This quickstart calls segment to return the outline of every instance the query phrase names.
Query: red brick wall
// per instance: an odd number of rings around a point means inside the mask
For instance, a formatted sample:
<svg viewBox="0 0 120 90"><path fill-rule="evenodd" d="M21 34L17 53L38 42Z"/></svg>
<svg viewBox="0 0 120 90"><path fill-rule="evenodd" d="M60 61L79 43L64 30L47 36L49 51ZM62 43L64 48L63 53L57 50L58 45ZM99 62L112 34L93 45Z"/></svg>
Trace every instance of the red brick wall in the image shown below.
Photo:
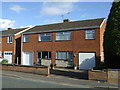
<svg viewBox="0 0 120 90"><path fill-rule="evenodd" d="M14 39L15 37L13 35L13 42L11 43L6 42L8 41L8 37L6 36L4 37L2 37L2 56L4 59L4 51L12 51L13 56L12 57L12 62L14 62L15 56L15 40Z"/></svg>
<svg viewBox="0 0 120 90"><path fill-rule="evenodd" d="M26 72L39 74L44 75L50 75L50 72L48 67L43 67L35 66L37 67L29 66L23 66L11 65L7 64L9 65L2 65L2 70L6 70L17 71Z"/></svg>
<svg viewBox="0 0 120 90"><path fill-rule="evenodd" d="M93 70L89 70L88 72L88 76L89 80L98 80L107 81L108 80L107 71L104 71L98 70L99 71L95 70L91 71Z"/></svg>
<svg viewBox="0 0 120 90"><path fill-rule="evenodd" d="M55 56L56 51L74 51L74 55L76 56L74 59L74 61L77 65L79 61L78 58L79 57L78 54L80 52L95 52L96 54L96 64L97 64L101 61L99 60L100 58L100 50L103 51L101 48L103 48L102 43L101 39L102 40L103 40L102 37L103 37L103 33L100 32L100 30L104 29L103 27L100 29L96 29L96 39L94 40L86 40L85 37L85 31L87 30L71 31L72 33L72 40L68 41L55 41L56 37L56 32L53 32L52 35L52 41L46 42L39 42L38 39L38 34L29 34L29 40L31 40L27 43L23 43L23 51L35 51L33 52L42 51L52 51L52 62L56 63L55 62L55 58L56 54ZM37 53L35 53L34 60L35 63L37 58ZM105 23L102 24L105 26Z"/></svg>

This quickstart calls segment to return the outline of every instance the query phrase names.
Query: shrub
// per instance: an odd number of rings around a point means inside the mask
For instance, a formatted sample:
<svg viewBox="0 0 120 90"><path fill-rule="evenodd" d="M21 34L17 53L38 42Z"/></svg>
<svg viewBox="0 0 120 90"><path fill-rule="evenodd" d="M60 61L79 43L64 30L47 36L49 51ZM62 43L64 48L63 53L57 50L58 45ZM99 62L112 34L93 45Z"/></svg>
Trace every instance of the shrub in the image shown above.
<svg viewBox="0 0 120 90"><path fill-rule="evenodd" d="M1 64L8 64L8 61L7 60L3 60L2 59Z"/></svg>

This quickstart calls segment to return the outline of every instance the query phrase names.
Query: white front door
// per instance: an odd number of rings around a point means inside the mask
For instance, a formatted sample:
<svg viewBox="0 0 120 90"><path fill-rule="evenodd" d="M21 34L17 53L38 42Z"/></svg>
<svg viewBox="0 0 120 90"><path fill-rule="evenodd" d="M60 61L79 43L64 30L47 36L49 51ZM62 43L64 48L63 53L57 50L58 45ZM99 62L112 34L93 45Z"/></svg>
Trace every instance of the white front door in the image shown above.
<svg viewBox="0 0 120 90"><path fill-rule="evenodd" d="M79 69L88 70L90 68L91 68L95 67L95 63L96 61L95 57L95 53L79 53Z"/></svg>
<svg viewBox="0 0 120 90"><path fill-rule="evenodd" d="M23 52L23 63L21 64L26 65L33 65L33 52Z"/></svg>
<svg viewBox="0 0 120 90"><path fill-rule="evenodd" d="M10 65L12 62L12 51L4 51L4 58L9 61L8 62Z"/></svg>

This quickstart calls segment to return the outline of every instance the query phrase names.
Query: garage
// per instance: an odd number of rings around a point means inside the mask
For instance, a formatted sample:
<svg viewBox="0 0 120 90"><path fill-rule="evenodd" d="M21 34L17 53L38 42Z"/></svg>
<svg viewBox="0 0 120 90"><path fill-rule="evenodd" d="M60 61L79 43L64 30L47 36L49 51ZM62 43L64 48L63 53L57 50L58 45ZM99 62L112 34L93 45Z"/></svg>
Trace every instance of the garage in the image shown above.
<svg viewBox="0 0 120 90"><path fill-rule="evenodd" d="M79 69L88 70L90 68L92 68L96 66L95 62L96 63L95 55L96 57L95 53L79 53Z"/></svg>
<svg viewBox="0 0 120 90"><path fill-rule="evenodd" d="M12 62L12 51L4 51L4 59L8 60L8 63L11 64Z"/></svg>
<svg viewBox="0 0 120 90"><path fill-rule="evenodd" d="M23 52L23 58L22 65L31 65L29 66L33 65L33 52Z"/></svg>

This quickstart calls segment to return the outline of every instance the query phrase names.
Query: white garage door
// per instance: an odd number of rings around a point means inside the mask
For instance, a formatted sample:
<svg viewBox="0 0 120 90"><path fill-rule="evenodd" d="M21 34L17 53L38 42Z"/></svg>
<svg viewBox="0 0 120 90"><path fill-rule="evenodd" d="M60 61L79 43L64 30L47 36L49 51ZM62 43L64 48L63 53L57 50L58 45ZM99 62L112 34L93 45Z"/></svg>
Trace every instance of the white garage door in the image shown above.
<svg viewBox="0 0 120 90"><path fill-rule="evenodd" d="M4 58L7 59L9 64L13 63L12 62L12 51L4 51Z"/></svg>
<svg viewBox="0 0 120 90"><path fill-rule="evenodd" d="M79 53L79 69L82 69L87 70L87 69L95 67L95 61L96 63L95 57L95 53Z"/></svg>
<svg viewBox="0 0 120 90"><path fill-rule="evenodd" d="M23 60L22 64L25 65L33 65L33 52L23 52Z"/></svg>

